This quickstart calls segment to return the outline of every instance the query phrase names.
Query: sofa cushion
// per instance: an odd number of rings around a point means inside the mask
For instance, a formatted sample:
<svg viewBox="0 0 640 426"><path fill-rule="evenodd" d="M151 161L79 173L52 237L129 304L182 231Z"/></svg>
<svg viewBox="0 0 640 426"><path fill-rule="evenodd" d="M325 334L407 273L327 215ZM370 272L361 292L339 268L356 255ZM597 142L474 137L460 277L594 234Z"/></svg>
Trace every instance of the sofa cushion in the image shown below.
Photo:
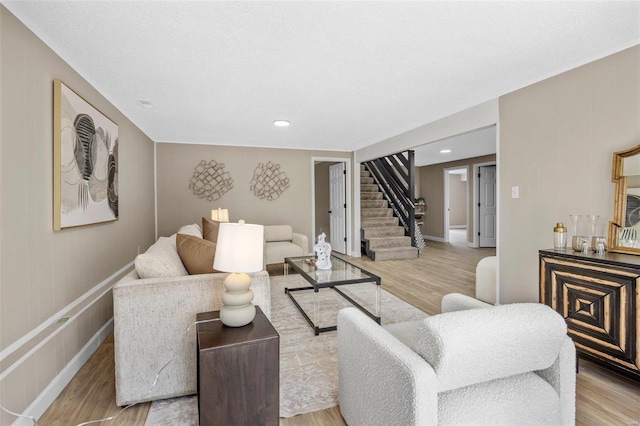
<svg viewBox="0 0 640 426"><path fill-rule="evenodd" d="M392 324L383 325L382 327L386 330L402 343L409 347L412 347L412 342L415 336L416 331L422 324L422 320L412 320L410 321L400 322Z"/></svg>
<svg viewBox="0 0 640 426"><path fill-rule="evenodd" d="M202 238L209 241L216 243L217 241L220 222L206 218L207 217L202 217Z"/></svg>
<svg viewBox="0 0 640 426"><path fill-rule="evenodd" d="M291 241L293 237L293 233L291 225L270 225L264 227L264 241L266 242Z"/></svg>
<svg viewBox="0 0 640 426"><path fill-rule="evenodd" d="M176 244L178 254L187 271L191 275L219 272L213 268L213 263L216 247L216 243L190 235L186 235L177 233Z"/></svg>
<svg viewBox="0 0 640 426"><path fill-rule="evenodd" d="M438 425L551 425L559 423L561 406L560 398L552 386L535 373L531 372L486 382L438 394Z"/></svg>
<svg viewBox="0 0 640 426"><path fill-rule="evenodd" d="M176 247L172 239L168 237L160 237L146 252L138 255L134 261L136 272L140 278L175 277L188 275L187 271L184 266L176 250Z"/></svg>
<svg viewBox="0 0 640 426"><path fill-rule="evenodd" d="M265 263L268 264L283 263L286 257L295 257L304 255L303 250L300 246L289 242L270 242L265 244Z"/></svg>
<svg viewBox="0 0 640 426"><path fill-rule="evenodd" d="M177 233L185 235L191 235L199 238L203 238L203 234L201 229L199 225L196 223L188 225L185 225L180 228Z"/></svg>
<svg viewBox="0 0 640 426"><path fill-rule="evenodd" d="M567 332L566 323L562 317L546 305L531 303L518 303L482 309L475 309L446 313L425 318L416 330L415 337L408 345L426 360L433 368L438 378L438 392L444 391L521 373L544 369L552 365L557 358Z"/></svg>

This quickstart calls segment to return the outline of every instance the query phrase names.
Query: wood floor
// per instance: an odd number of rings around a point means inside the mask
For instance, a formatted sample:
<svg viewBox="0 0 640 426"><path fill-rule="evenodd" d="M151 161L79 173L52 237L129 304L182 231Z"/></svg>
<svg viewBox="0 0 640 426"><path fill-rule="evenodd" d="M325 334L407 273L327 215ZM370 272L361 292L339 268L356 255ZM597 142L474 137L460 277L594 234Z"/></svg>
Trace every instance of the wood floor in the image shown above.
<svg viewBox="0 0 640 426"><path fill-rule="evenodd" d="M452 291L474 296L475 266L481 258L494 254L494 249L469 249L463 244L447 244L428 241L419 259L376 262L363 258L349 258L348 260L382 277L383 288L428 313L437 315L442 297ZM67 426L115 415L120 410L115 404L115 392L113 354L113 340L111 336L99 348L38 422L40 426ZM640 426L640 384L629 381L588 362L581 361L577 382L577 401L576 424L588 426L594 425L613 425ZM334 408L286 419L280 419L280 425L287 426L318 425L345 425L338 408ZM151 404L145 403L130 408L121 414L118 419L106 425L143 425Z"/></svg>

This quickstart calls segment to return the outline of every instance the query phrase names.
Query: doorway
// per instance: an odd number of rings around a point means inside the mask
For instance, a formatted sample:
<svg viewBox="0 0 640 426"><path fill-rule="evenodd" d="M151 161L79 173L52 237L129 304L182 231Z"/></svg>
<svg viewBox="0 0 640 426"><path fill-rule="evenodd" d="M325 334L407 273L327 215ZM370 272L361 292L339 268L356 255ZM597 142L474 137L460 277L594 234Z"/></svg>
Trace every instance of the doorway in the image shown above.
<svg viewBox="0 0 640 426"><path fill-rule="evenodd" d="M347 205L346 194L346 165L342 162L329 165L329 216L330 222L328 240L333 250L346 255L346 209Z"/></svg>
<svg viewBox="0 0 640 426"><path fill-rule="evenodd" d="M444 168L444 238L445 242L458 244L466 246L468 238L467 234L469 214L468 203L469 196L468 183L468 166L449 168Z"/></svg>
<svg viewBox="0 0 640 426"><path fill-rule="evenodd" d="M478 243L479 247L496 247L497 235L497 175L496 164L491 165L479 165L478 170L478 195L479 201L477 206L478 228Z"/></svg>
<svg viewBox="0 0 640 426"><path fill-rule="evenodd" d="M326 241L330 244L333 251L344 254L350 255L350 229L351 205L350 159L334 158L312 157L312 217L313 241L316 242L318 236L323 232L326 236Z"/></svg>

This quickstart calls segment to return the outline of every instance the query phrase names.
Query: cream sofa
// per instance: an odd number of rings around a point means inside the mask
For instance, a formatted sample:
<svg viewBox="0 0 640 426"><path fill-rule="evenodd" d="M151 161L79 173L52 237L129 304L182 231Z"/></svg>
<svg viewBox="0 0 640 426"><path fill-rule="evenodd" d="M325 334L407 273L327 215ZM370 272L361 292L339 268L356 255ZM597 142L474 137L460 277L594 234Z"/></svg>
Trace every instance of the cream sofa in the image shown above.
<svg viewBox="0 0 640 426"><path fill-rule="evenodd" d="M162 237L143 254L136 258L136 268L120 280L113 288L114 322L114 343L116 390L116 403L120 406L196 393L197 379L196 354L196 327L194 323L197 313L217 310L222 306L221 296L224 291L223 280L229 274L219 273L188 275L177 253L174 234L170 237ZM264 270L250 275L252 279L253 301L270 319L270 284L268 275ZM198 225L188 225L177 232L202 237ZM152 278L148 275L160 275ZM157 375L157 383L153 385Z"/></svg>
<svg viewBox="0 0 640 426"><path fill-rule="evenodd" d="M271 264L282 263L286 257L293 257L306 255L308 251L308 237L302 234L294 233L290 225L264 225L264 249L265 265Z"/></svg>

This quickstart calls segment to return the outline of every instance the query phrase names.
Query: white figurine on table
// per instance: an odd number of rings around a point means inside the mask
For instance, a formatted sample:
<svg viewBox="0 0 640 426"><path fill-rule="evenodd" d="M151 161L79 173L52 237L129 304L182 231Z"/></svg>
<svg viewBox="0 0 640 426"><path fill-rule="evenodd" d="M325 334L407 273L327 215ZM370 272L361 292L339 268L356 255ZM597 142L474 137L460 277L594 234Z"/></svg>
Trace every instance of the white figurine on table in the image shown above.
<svg viewBox="0 0 640 426"><path fill-rule="evenodd" d="M331 269L331 263L330 259L331 251L331 247L329 243L325 242L326 235L323 231L318 237L318 241L314 248L317 258L316 264L315 266L319 269Z"/></svg>

